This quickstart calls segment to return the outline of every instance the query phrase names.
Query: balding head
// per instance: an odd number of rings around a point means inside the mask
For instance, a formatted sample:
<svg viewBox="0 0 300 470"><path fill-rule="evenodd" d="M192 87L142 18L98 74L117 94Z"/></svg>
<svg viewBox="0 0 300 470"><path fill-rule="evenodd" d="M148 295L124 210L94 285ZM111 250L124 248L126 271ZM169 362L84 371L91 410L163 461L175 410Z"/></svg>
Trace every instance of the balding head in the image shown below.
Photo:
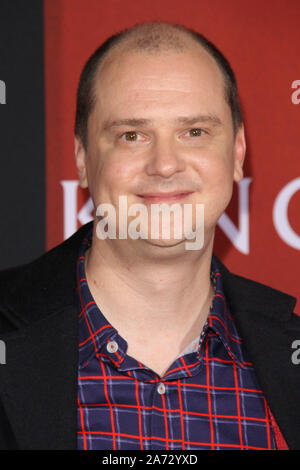
<svg viewBox="0 0 300 470"><path fill-rule="evenodd" d="M135 52L140 52L150 54L160 54L174 52L182 53L186 50L191 39L190 35L182 26L165 23L156 23L143 24L137 25L127 30L119 37L119 41L113 46L121 48L126 47L126 49Z"/></svg>
<svg viewBox="0 0 300 470"><path fill-rule="evenodd" d="M188 50L199 46L203 49L214 59L220 70L224 79L224 91L225 99L231 110L234 133L242 122L242 114L239 102L237 87L235 77L230 65L226 59L216 47L202 35L194 31L183 26L160 22L140 24L125 30L107 39L93 54L88 60L81 74L77 95L77 106L76 111L75 134L82 142L87 150L88 119L95 105L96 100L95 83L97 75L100 65L104 63L105 59L109 59L125 52L129 52L154 55L160 55L174 53L183 53Z"/></svg>

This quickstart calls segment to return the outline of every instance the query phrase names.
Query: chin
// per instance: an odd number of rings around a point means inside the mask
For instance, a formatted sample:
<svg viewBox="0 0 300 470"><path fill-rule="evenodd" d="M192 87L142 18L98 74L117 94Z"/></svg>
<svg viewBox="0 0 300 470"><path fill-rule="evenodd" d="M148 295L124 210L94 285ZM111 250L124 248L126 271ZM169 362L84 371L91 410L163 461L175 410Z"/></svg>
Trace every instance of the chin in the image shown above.
<svg viewBox="0 0 300 470"><path fill-rule="evenodd" d="M186 252L185 245L185 240L154 240L148 239L150 240L144 240L145 244L145 248L148 255L156 257L160 259L172 259L176 256L182 256Z"/></svg>

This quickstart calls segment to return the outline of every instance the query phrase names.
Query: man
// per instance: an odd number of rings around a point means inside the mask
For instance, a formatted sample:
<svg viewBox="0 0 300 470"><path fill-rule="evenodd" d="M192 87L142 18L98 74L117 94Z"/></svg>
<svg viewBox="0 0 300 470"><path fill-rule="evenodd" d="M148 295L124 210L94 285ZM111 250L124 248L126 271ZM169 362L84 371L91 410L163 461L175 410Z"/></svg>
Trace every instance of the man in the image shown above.
<svg viewBox="0 0 300 470"><path fill-rule="evenodd" d="M81 187L88 187L95 207L95 223L84 226L68 240L29 265L3 272L1 276L1 336L7 347L7 364L1 368L1 446L7 448L150 450L255 449L300 448L299 368L291 361L293 340L300 338L300 320L293 312L297 299L269 287L230 273L212 251L217 221L231 199L233 182L242 180L246 145L235 79L229 64L217 49L203 37L183 27L158 23L137 26L111 38L91 56L82 73L78 90L75 135L75 155ZM163 210L175 203L182 208L189 206L193 210L177 220L172 213L166 228L161 213L158 217L158 236L152 236L154 221L150 209L157 203ZM121 229L134 221L133 206L147 209L146 217L138 219L137 236L130 236ZM187 249L186 243L203 230L202 245L197 249ZM115 208L116 218L108 217L105 236L103 204ZM203 225L197 225L197 211L204 206ZM125 198L129 212L124 215L119 198ZM178 239L174 231L185 228Z"/></svg>

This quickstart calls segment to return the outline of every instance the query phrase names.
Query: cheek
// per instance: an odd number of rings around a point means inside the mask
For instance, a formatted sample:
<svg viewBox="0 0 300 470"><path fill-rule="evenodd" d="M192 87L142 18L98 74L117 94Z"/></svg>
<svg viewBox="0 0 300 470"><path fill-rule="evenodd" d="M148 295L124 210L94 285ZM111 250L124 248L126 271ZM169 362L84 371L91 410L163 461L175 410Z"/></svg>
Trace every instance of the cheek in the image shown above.
<svg viewBox="0 0 300 470"><path fill-rule="evenodd" d="M118 188L126 191L130 190L130 188L137 177L138 178L143 172L143 158L138 154L128 153L124 151L121 152L118 150L110 152L105 162L104 170L109 184L114 185Z"/></svg>
<svg viewBox="0 0 300 470"><path fill-rule="evenodd" d="M233 160L229 154L220 153L216 152L210 152L205 155L202 155L195 163L195 168L201 179L206 187L214 187L221 184L225 184L229 182L233 179L233 169L234 171Z"/></svg>
<svg viewBox="0 0 300 470"><path fill-rule="evenodd" d="M114 201L122 194L126 195L130 189L135 178L138 173L137 166L132 162L120 157L118 158L106 158L100 170L99 168L95 169L94 178L94 190L98 200Z"/></svg>
<svg viewBox="0 0 300 470"><path fill-rule="evenodd" d="M231 198L232 194L233 182L233 169L229 162L222 161L222 164L212 167L210 172L208 172L207 186L208 190L213 196L216 205L220 206L225 208L229 202Z"/></svg>
<svg viewBox="0 0 300 470"><path fill-rule="evenodd" d="M124 188L124 190L130 181L131 181L134 174L134 169L124 161L119 161L117 162L115 161L105 168L105 179L107 183L110 187L110 189L119 188L119 189Z"/></svg>
<svg viewBox="0 0 300 470"><path fill-rule="evenodd" d="M201 161L201 165L198 165L197 169L202 183L202 189L200 199L204 202L207 213L207 217L211 217L214 219L218 219L229 203L232 195L233 183L233 163L229 155L219 154L211 154L206 158Z"/></svg>

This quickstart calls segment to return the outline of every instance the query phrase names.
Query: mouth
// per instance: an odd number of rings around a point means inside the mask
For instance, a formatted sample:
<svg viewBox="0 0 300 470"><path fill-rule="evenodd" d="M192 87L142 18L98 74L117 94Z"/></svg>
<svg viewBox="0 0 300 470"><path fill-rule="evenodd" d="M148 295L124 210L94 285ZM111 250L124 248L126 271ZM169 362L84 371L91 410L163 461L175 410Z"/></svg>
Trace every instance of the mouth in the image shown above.
<svg viewBox="0 0 300 470"><path fill-rule="evenodd" d="M136 195L140 198L141 198L144 203L152 203L173 202L178 201L183 199L187 197L194 192L192 191L174 191L172 192L150 193L140 194Z"/></svg>

